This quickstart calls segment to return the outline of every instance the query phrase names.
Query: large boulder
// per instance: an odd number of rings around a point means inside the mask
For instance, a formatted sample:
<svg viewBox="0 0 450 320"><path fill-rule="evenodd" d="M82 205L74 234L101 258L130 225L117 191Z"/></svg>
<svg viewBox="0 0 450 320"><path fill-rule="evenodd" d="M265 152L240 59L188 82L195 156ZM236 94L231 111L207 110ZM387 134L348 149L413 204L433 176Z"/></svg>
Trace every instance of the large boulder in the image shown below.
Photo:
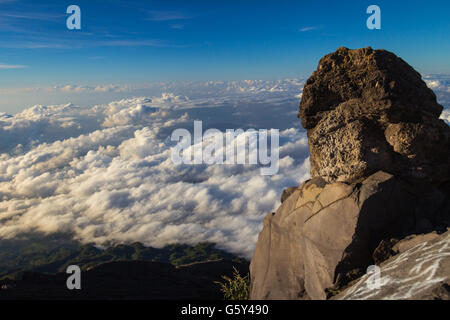
<svg viewBox="0 0 450 320"><path fill-rule="evenodd" d="M277 211L266 216L263 229L259 236L257 246L250 266L251 280L251 298L256 299L326 299L326 289L342 282L342 285L365 272L367 266L373 264L373 253L383 239L392 237L403 238L409 234L429 232L437 227L444 231L448 221L448 214L444 214L447 201L445 195L435 188L422 182L406 183L390 174L380 171L357 183L351 184L340 182L327 183L321 178L314 178L305 182L284 201Z"/></svg>
<svg viewBox="0 0 450 320"><path fill-rule="evenodd" d="M450 127L438 118L443 108L436 101L436 97L413 68L390 52L368 48L353 50L342 48L320 60L318 68L305 84L299 114L308 135L312 178L296 188L289 188L282 195L282 203L276 212L266 216L251 264L251 299L325 299L364 274L368 266L381 263L395 254L393 247L400 239L408 239L409 235L445 231L450 223L450 194L449 183Z"/></svg>
<svg viewBox="0 0 450 320"><path fill-rule="evenodd" d="M317 69L307 81L303 91L299 115L308 135L312 176L320 176L329 181L355 181L377 171L381 170L401 176L426 178L438 184L448 181L450 173L448 163L450 152L450 129L439 117L443 107L436 102L436 97L432 90L428 88L418 72L400 58L387 51L368 48L353 50L340 48L335 52L324 56L320 61Z"/></svg>

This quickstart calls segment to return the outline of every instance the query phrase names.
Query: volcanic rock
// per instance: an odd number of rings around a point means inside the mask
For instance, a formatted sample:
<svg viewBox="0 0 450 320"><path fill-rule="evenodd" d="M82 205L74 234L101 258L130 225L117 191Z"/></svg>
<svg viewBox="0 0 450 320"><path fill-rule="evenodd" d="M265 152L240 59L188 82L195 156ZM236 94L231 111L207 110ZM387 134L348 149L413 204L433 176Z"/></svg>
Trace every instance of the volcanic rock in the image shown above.
<svg viewBox="0 0 450 320"><path fill-rule="evenodd" d="M388 51L368 48L353 50L340 47L337 51L322 58L317 69L305 84L299 114L308 133L311 167L311 179L302 183L298 188L290 188L283 192L281 205L276 212L266 216L250 267L252 299L326 299L330 292L340 290L365 273L369 265L378 264L399 254L402 249L430 236L419 236L433 231L438 234L446 230L450 223L449 155L450 127L438 118L443 108L436 101L436 96L425 84L418 73L404 61Z"/></svg>
<svg viewBox="0 0 450 320"><path fill-rule="evenodd" d="M354 284L331 299L336 300L391 299L409 299L450 300L450 231L440 235L435 233L419 236L409 237L408 242L412 242L417 243L398 255L391 258L380 265L380 272L378 275L372 274L367 274L362 277ZM432 239L428 241L423 241L427 239Z"/></svg>
<svg viewBox="0 0 450 320"><path fill-rule="evenodd" d="M374 50L369 47L355 50L340 48L335 52L327 55L321 59L317 69L307 81L303 90L299 116L308 134L312 177L321 176L328 182L337 181L354 182L380 170L405 177L426 178L438 184L449 181L450 129L439 117L443 107L436 102L436 97L432 90L427 87L420 74L404 61L390 52L383 50Z"/></svg>

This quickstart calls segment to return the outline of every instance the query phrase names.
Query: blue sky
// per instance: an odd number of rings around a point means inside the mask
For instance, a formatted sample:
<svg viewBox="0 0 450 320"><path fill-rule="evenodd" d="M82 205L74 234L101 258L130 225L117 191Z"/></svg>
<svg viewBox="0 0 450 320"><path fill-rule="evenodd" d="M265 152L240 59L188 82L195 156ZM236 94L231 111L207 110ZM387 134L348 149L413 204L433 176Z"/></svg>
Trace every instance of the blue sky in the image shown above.
<svg viewBox="0 0 450 320"><path fill-rule="evenodd" d="M89 85L116 83L134 83L154 81L268 79L295 78L307 77L315 68L319 58L341 46L353 48L369 46L387 49L396 53L422 73L450 73L448 53L450 49L450 1L373 1L350 0L344 1L262 1L170 1L80 0L62 1L0 0L0 88L11 88L70 84ZM366 9L371 3L381 7L382 30L367 30L366 25ZM73 31L66 28L66 9L71 3L81 7L82 29Z"/></svg>

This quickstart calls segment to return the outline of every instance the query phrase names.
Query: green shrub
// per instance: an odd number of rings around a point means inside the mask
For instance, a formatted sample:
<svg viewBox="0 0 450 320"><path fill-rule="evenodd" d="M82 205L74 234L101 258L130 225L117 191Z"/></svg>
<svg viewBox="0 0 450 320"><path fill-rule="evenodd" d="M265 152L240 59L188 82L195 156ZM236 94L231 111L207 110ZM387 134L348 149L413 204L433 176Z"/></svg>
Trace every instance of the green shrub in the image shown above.
<svg viewBox="0 0 450 320"><path fill-rule="evenodd" d="M237 269L233 266L233 278L226 276L221 277L226 281L223 283L215 282L221 286L221 291L223 292L225 300L248 300L250 291L250 278L249 274L243 277L242 277Z"/></svg>

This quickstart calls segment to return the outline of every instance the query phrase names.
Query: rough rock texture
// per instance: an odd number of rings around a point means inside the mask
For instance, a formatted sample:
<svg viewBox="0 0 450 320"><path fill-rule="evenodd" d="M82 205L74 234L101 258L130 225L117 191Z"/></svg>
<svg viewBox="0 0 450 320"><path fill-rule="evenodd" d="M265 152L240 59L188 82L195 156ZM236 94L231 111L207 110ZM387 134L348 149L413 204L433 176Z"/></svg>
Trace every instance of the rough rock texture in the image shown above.
<svg viewBox="0 0 450 320"><path fill-rule="evenodd" d="M411 238L413 234L425 234L434 231L436 235L445 231L450 223L450 156L450 129L439 117L442 107L437 103L434 93L428 89L418 73L404 61L387 51L368 48L353 50L341 48L320 60L319 66L305 85L300 106L300 116L308 134L312 177L297 188L290 188L283 192L281 205L276 212L266 216L250 267L252 299L325 299L366 273L367 266L384 262L422 237L429 239L430 235ZM443 256L448 264L449 256Z"/></svg>
<svg viewBox="0 0 450 320"><path fill-rule="evenodd" d="M294 187L290 187L283 190L281 197L281 203L283 203L295 190L299 187L295 186Z"/></svg>
<svg viewBox="0 0 450 320"><path fill-rule="evenodd" d="M325 289L337 283L352 280L352 274L359 275L366 270L367 266L374 263L373 254L382 240L391 237L405 238L408 234L430 232L432 228L438 227L443 231L448 223L448 214L442 214L448 202L445 195L430 185L406 183L390 174L380 171L359 183L349 184L341 182L327 183L321 178L314 178L304 183L287 198L276 212L268 215L264 221L264 227L259 236L257 246L250 266L252 282L251 295L252 299L326 299Z"/></svg>
<svg viewBox="0 0 450 320"><path fill-rule="evenodd" d="M369 273L360 278L357 282L331 299L340 300L367 299L415 299L450 300L450 231L440 235L435 233L424 235L415 236L404 241L405 250L381 264L379 274ZM379 282L377 286L377 278Z"/></svg>
<svg viewBox="0 0 450 320"><path fill-rule="evenodd" d="M327 181L355 181L379 170L402 176L427 178L438 184L449 181L450 129L439 117L443 107L437 103L435 94L429 89L416 71L404 61L388 51L368 48L353 50L340 48L335 52L327 55L320 60L318 68L307 81L303 91L299 115L308 134L312 177L321 176Z"/></svg>

